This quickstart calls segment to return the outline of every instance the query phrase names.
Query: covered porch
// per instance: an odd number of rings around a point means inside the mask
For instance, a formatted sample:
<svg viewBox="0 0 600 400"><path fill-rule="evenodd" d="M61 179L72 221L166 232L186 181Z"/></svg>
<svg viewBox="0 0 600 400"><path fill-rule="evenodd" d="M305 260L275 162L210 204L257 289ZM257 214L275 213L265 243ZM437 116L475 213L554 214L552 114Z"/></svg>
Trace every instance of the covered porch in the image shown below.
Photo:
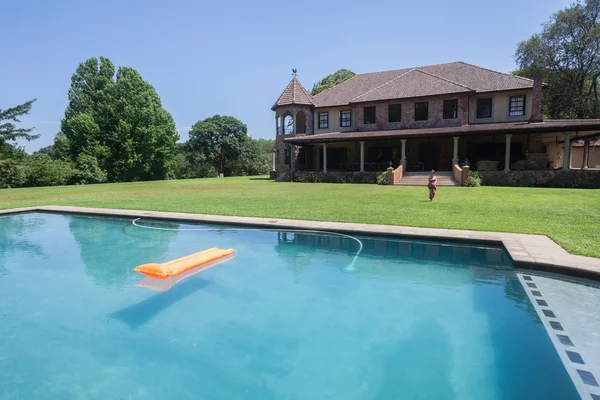
<svg viewBox="0 0 600 400"><path fill-rule="evenodd" d="M565 126L565 121L561 124L547 122L535 124L493 124L464 126L451 128L413 129L397 131L361 132L340 132L325 134L296 136L283 141L289 160L289 171L351 172L368 172L385 171L390 167L395 169L401 166L404 172L431 171L452 171L457 167L467 166L476 171L525 171L587 169L595 167L596 145L600 136L600 121L590 120L586 125L578 121L571 121L575 126ZM574 142L580 155L573 158ZM577 127L578 131L565 129Z"/></svg>

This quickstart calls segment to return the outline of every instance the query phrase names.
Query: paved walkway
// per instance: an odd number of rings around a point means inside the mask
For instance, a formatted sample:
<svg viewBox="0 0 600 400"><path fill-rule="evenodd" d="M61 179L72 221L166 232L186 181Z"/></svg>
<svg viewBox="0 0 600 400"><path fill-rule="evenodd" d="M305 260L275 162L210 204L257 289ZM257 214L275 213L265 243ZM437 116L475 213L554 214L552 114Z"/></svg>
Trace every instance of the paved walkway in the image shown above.
<svg viewBox="0 0 600 400"><path fill-rule="evenodd" d="M41 206L27 208L0 210L0 215L21 212L44 211L67 213L84 213L88 214L165 219L203 223L218 223L255 226L259 227L320 230L369 235L381 235L420 239L461 241L466 242L482 242L503 245L512 259L515 267L547 271L566 274L600 281L600 259L596 258L572 255L546 236L521 234L445 229L424 228L384 225L296 220L269 218L243 217L166 212L112 209L58 206Z"/></svg>

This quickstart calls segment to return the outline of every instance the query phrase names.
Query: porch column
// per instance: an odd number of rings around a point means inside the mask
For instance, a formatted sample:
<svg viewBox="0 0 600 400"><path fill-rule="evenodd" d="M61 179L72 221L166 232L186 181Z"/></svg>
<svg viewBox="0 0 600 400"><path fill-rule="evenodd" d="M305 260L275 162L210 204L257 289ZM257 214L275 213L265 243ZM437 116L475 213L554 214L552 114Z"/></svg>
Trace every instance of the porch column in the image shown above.
<svg viewBox="0 0 600 400"><path fill-rule="evenodd" d="M512 134L505 134L506 138L505 157L505 166L504 171L506 172L510 171L510 154L511 140Z"/></svg>
<svg viewBox="0 0 600 400"><path fill-rule="evenodd" d="M323 172L326 173L327 173L327 145L325 142L323 145Z"/></svg>
<svg viewBox="0 0 600 400"><path fill-rule="evenodd" d="M277 150L273 149L272 154L272 171L276 171L276 151Z"/></svg>
<svg viewBox="0 0 600 400"><path fill-rule="evenodd" d="M562 170L569 170L570 166L571 150L571 134L570 132L566 132L565 134L564 149L563 166Z"/></svg>
<svg viewBox="0 0 600 400"><path fill-rule="evenodd" d="M297 132L297 113L298 112L294 111L293 116L293 134L296 134Z"/></svg>
<svg viewBox="0 0 600 400"><path fill-rule="evenodd" d="M588 166L589 160L589 139L586 139L584 142L584 149L583 160L582 169L587 169L590 167Z"/></svg>
<svg viewBox="0 0 600 400"><path fill-rule="evenodd" d="M459 137L453 137L454 141L453 154L452 164L458 164L458 143Z"/></svg>
<svg viewBox="0 0 600 400"><path fill-rule="evenodd" d="M401 159L400 163L403 165L407 164L406 163L406 139L401 139L401 145L402 143L401 150Z"/></svg>
<svg viewBox="0 0 600 400"><path fill-rule="evenodd" d="M360 172L364 172L364 141L360 141Z"/></svg>

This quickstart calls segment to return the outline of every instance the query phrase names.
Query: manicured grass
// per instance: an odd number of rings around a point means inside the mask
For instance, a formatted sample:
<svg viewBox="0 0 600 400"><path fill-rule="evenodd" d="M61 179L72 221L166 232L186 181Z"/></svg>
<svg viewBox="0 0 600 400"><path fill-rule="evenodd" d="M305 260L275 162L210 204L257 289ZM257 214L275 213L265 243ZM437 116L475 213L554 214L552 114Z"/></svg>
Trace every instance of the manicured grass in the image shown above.
<svg viewBox="0 0 600 400"><path fill-rule="evenodd" d="M40 205L60 205L184 212L240 216L248 216L365 223L543 234L550 237L571 253L596 257L600 257L600 190L519 188L481 187L477 188L441 187L434 203L428 201L426 187L393 187L373 185L278 183L262 178L234 178L147 182L80 186L8 189L0 190L0 209Z"/></svg>

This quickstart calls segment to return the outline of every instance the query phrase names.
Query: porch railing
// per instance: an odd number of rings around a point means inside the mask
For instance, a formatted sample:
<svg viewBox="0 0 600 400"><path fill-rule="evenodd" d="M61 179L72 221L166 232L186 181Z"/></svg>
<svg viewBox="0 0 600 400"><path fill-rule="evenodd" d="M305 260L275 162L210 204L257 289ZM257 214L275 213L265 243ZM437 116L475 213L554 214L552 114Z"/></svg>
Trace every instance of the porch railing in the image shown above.
<svg viewBox="0 0 600 400"><path fill-rule="evenodd" d="M467 184L468 174L470 168L469 166L465 166L461 168L458 164L453 164L453 169L452 167L454 178L461 186L465 186Z"/></svg>
<svg viewBox="0 0 600 400"><path fill-rule="evenodd" d="M404 166L405 165L401 164L397 167L399 168L394 169L390 166L387 171L388 185L392 185L397 183L402 179L404 170Z"/></svg>

